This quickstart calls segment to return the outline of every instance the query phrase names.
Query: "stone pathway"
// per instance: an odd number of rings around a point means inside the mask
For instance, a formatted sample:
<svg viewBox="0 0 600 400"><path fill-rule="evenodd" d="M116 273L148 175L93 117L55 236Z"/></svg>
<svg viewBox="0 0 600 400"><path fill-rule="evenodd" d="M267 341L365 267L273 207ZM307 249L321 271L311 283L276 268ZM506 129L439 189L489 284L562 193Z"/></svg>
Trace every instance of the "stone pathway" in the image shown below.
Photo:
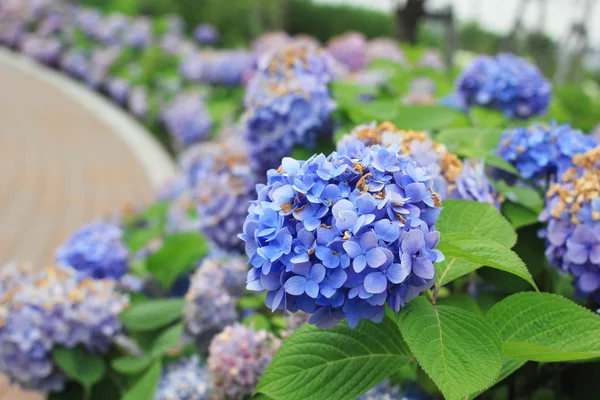
<svg viewBox="0 0 600 400"><path fill-rule="evenodd" d="M41 266L52 261L55 248L79 227L105 215L125 204L143 204L152 200L153 186L172 172L172 165L166 155L146 137L139 137L139 127L111 105L79 87L71 81L4 50L0 50L0 175L0 266L9 261L26 262ZM21 393L2 378L0 382L0 400L28 400L39 399L34 395ZM131 131L138 130L138 136L131 138ZM115 122L123 119L126 122L116 127Z"/></svg>

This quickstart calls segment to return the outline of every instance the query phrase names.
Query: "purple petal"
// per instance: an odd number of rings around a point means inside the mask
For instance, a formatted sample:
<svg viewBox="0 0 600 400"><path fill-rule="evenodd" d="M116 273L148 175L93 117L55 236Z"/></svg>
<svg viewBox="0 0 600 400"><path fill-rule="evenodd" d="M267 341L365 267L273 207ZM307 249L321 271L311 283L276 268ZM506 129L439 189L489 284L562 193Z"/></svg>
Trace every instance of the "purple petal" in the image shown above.
<svg viewBox="0 0 600 400"><path fill-rule="evenodd" d="M362 272L365 268L367 264L366 259L364 255L361 255L357 257L352 261L354 271L358 273Z"/></svg>
<svg viewBox="0 0 600 400"><path fill-rule="evenodd" d="M381 247L377 247L370 250L366 253L366 260L368 265L373 268L377 268L382 265L387 261L386 254Z"/></svg>
<svg viewBox="0 0 600 400"><path fill-rule="evenodd" d="M284 285L284 288L287 293L298 296L304 293L307 287L307 278L300 276L293 276L287 280Z"/></svg>
<svg viewBox="0 0 600 400"><path fill-rule="evenodd" d="M583 274L582 274L578 280L578 285L581 290L586 293L590 293L595 291L599 287L598 276L594 273L588 272Z"/></svg>
<svg viewBox="0 0 600 400"><path fill-rule="evenodd" d="M396 284L402 283L408 276L410 273L412 271L401 264L396 263L391 265L386 270L386 275L388 280L393 283Z"/></svg>
<svg viewBox="0 0 600 400"><path fill-rule="evenodd" d="M424 196L425 198L426 188L423 183L416 182L410 184L405 187L405 195L410 198L410 203L415 203L423 200Z"/></svg>
<svg viewBox="0 0 600 400"><path fill-rule="evenodd" d="M438 245L440 238L440 233L437 231L433 231L428 233L425 237L425 243L428 249L432 249L436 247Z"/></svg>
<svg viewBox="0 0 600 400"><path fill-rule="evenodd" d="M435 270L430 260L426 257L417 257L413 260L412 271L419 277L425 279L432 279L435 274Z"/></svg>
<svg viewBox="0 0 600 400"><path fill-rule="evenodd" d="M378 246L376 234L372 231L368 231L364 233L363 233L360 238L360 246L364 252L365 251L375 248Z"/></svg>
<svg viewBox="0 0 600 400"><path fill-rule="evenodd" d="M425 243L424 238L423 232L419 229L411 229L408 233L404 238L401 246L403 253L408 253L412 255L415 254L423 248Z"/></svg>
<svg viewBox="0 0 600 400"><path fill-rule="evenodd" d="M273 301L271 307L271 311L274 312L279 306L283 298L284 293L285 293L283 288L280 288L276 293L273 299Z"/></svg>
<svg viewBox="0 0 600 400"><path fill-rule="evenodd" d="M382 272L378 271L377 272L373 272L369 274L365 277L364 285L366 290L370 293L374 294L378 294L384 292L387 288L387 280L385 276Z"/></svg>
<svg viewBox="0 0 600 400"><path fill-rule="evenodd" d="M347 277L347 273L342 269L335 269L331 274L329 277L329 282L332 288L336 289L342 287L342 286L346 281Z"/></svg>
<svg viewBox="0 0 600 400"><path fill-rule="evenodd" d="M394 241L398 239L400 227L398 223L395 223L388 220L381 220L376 222L374 226L374 231L377 236L381 239L389 243Z"/></svg>
<svg viewBox="0 0 600 400"><path fill-rule="evenodd" d="M267 291L271 291L279 289L281 285L280 282L280 278L278 274L272 274L264 275L266 274L261 274L260 279L260 281L262 285Z"/></svg>
<svg viewBox="0 0 600 400"><path fill-rule="evenodd" d="M344 249L350 257L354 259L363 253L361 246L354 240L350 240L344 241L343 246Z"/></svg>

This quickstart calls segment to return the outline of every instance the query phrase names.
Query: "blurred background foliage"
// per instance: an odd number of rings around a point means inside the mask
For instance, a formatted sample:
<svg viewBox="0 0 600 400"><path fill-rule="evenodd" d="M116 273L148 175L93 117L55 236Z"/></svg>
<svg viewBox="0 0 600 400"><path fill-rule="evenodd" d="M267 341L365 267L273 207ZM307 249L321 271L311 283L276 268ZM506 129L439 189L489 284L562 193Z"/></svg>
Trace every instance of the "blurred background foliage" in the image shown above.
<svg viewBox="0 0 600 400"><path fill-rule="evenodd" d="M291 34L309 34L324 42L334 36L351 30L363 32L368 38L381 36L394 37L395 23L393 14L345 5L316 4L309 0L228 0L225 8L223 0L80 0L81 4L99 8L107 12L117 11L132 15L162 16L169 14L178 14L185 20L188 31L200 23L211 23L222 33L221 46L225 48L248 45L252 38L271 30L284 30ZM457 27L459 57L455 58L457 66L449 74L429 76L437 83L438 95L443 95L451 90L453 80L460 69L475 54L494 54L504 51L512 51L533 60L547 77L553 77L556 71L558 43L541 32L523 32L516 38L507 37L487 30L477 23L464 23ZM600 106L600 71L584 71L580 68L569 76L568 83L563 85L555 85L555 96L549 118L570 123L582 130L589 131L598 123ZM416 60L426 48L444 49L446 33L441 25L428 20L419 24L417 46L402 45L409 60ZM406 71L406 83L414 76L423 76L427 71Z"/></svg>

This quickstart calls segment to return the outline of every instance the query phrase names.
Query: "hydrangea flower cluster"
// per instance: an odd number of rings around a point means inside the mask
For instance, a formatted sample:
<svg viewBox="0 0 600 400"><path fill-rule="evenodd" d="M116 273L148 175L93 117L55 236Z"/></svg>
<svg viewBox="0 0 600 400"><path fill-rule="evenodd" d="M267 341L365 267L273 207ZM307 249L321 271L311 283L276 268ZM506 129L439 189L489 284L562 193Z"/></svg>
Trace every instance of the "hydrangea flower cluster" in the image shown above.
<svg viewBox="0 0 600 400"><path fill-rule="evenodd" d="M366 54L368 62L372 62L376 60L388 60L399 64L405 66L408 62L404 53L396 40L384 37L380 37L370 40L367 44Z"/></svg>
<svg viewBox="0 0 600 400"><path fill-rule="evenodd" d="M437 90L435 83L431 79L423 77L419 77L414 79L410 83L410 87L409 92L402 100L403 104L414 105L433 105L436 103L436 99L435 95Z"/></svg>
<svg viewBox="0 0 600 400"><path fill-rule="evenodd" d="M584 296L593 295L600 301L600 145L588 152L573 156L573 166L565 171L557 182L550 187L546 195L546 205L540 216L540 220L548 223L547 228L541 232L547 243L546 255L550 264L572 275L575 279L575 285L578 292Z"/></svg>
<svg viewBox="0 0 600 400"><path fill-rule="evenodd" d="M231 140L220 144L216 143L211 145L211 151L206 153L187 169L189 183L196 201L201 230L212 241L225 250L242 252L245 244L236 236L241 232L247 212L247 205L256 195L255 187L256 179L248 163L248 158L244 148Z"/></svg>
<svg viewBox="0 0 600 400"><path fill-rule="evenodd" d="M36 390L44 393L62 390L67 380L66 376L55 364L52 357L52 351L56 346L73 347L80 345L93 353L107 353L113 337L122 331L117 315L128 306L128 298L115 292L115 282L111 280L89 280L79 281L73 271L65 269L52 267L37 271L34 276L17 278L20 283L4 294L0 306L0 346L2 353L0 360L0 370L9 377L11 381L26 389Z"/></svg>
<svg viewBox="0 0 600 400"><path fill-rule="evenodd" d="M176 361L169 364L164 368L157 390L154 400L206 400L210 399L210 388L205 368L200 365L200 360L198 356L194 356Z"/></svg>
<svg viewBox="0 0 600 400"><path fill-rule="evenodd" d="M147 47L151 43L153 38L152 31L152 25L150 19L143 17L139 17L141 18L136 18L133 22L128 24L127 28L124 32L123 39L123 44L134 48L139 49Z"/></svg>
<svg viewBox="0 0 600 400"><path fill-rule="evenodd" d="M122 230L115 224L98 221L85 226L76 232L63 244L56 251L56 262L60 265L71 267L76 270L79 278L86 278L99 279L108 278L117 280L127 272L129 253L122 241Z"/></svg>
<svg viewBox="0 0 600 400"><path fill-rule="evenodd" d="M57 64L61 53L61 44L59 40L54 38L45 38L37 36L33 34L26 34L20 42L20 51L24 54L33 58L39 62L48 65L53 66Z"/></svg>
<svg viewBox="0 0 600 400"><path fill-rule="evenodd" d="M89 68L87 58L83 51L74 49L66 52L60 57L59 64L62 70L74 78L80 80L84 79L86 75Z"/></svg>
<svg viewBox="0 0 600 400"><path fill-rule="evenodd" d="M259 380L282 342L272 334L264 330L256 331L251 327L237 324L226 327L224 331L214 337L210 345L207 363L213 390L213 398L217 400L241 400L251 397Z"/></svg>
<svg viewBox="0 0 600 400"><path fill-rule="evenodd" d="M251 58L249 53L244 50L226 50L215 52L213 51L200 53L203 61L201 77L201 81L213 85L219 85L232 87L240 85L243 79L244 72L248 69L251 64Z"/></svg>
<svg viewBox="0 0 600 400"><path fill-rule="evenodd" d="M386 380L375 386L365 393L357 398L356 400L396 400L400 399L404 400L402 392L398 385L391 385L389 381Z"/></svg>
<svg viewBox="0 0 600 400"><path fill-rule="evenodd" d="M361 70L366 67L368 61L367 56L367 40L363 33L357 32L349 32L344 34L333 37L327 44L327 50L336 60L344 65L352 72L356 72Z"/></svg>
<svg viewBox="0 0 600 400"><path fill-rule="evenodd" d="M554 122L549 125L539 124L534 124L528 127L517 127L505 132L498 146L497 153L504 159L514 165L524 179L531 179L535 180L564 172L571 164L571 158L577 154L586 152L596 146L597 142L591 137L584 134L580 131L572 129L568 124L558 125Z"/></svg>
<svg viewBox="0 0 600 400"><path fill-rule="evenodd" d="M199 341L204 341L220 331L226 326L236 321L238 316L236 310L236 299L243 294L246 273L247 269L244 261L238 257L225 256L216 258L208 258L203 261L192 278L190 287L186 296L187 301L184 309L184 313L187 330Z"/></svg>
<svg viewBox="0 0 600 400"><path fill-rule="evenodd" d="M508 118L525 119L545 113L549 105L551 97L551 85L544 77L538 69L521 58L512 54L500 54L495 57L479 56L465 69L457 81L457 91L469 106L483 106L499 110Z"/></svg>
<svg viewBox="0 0 600 400"><path fill-rule="evenodd" d="M378 145L367 147L360 141L353 141L328 156L316 155L304 162L285 157L280 169L269 171L267 185L257 185L258 199L251 204L242 235L252 267L248 274L248 290L267 290L266 304L273 310L280 308L293 312L301 310L312 315L308 322L327 329L346 317L351 327L357 326L359 319L382 320L386 301L395 311L433 284L435 272L433 263L443 260L443 255L435 249L440 237L434 226L441 210L439 197L433 190L431 177L424 169L420 168L395 145L385 148Z"/></svg>
<svg viewBox="0 0 600 400"><path fill-rule="evenodd" d="M118 104L122 106L126 104L129 92L129 85L126 80L116 77L112 77L107 80L105 84L105 88L109 96Z"/></svg>
<svg viewBox="0 0 600 400"><path fill-rule="evenodd" d="M175 142L182 147L186 147L194 143L207 139L212 128L212 119L205 106L201 96L198 93L189 92L179 94L172 102L166 105L162 111L162 119L168 132Z"/></svg>
<svg viewBox="0 0 600 400"><path fill-rule="evenodd" d="M127 100L127 107L136 118L140 119L144 119L148 115L149 107L148 89L144 86L136 86L131 89L130 94Z"/></svg>
<svg viewBox="0 0 600 400"><path fill-rule="evenodd" d="M248 147L250 165L258 176L264 176L268 169L275 168L281 163L281 159L291 153L293 147L298 144L313 148L318 137L326 137L332 134L330 112L335 108L327 86L331 79L330 59L322 50L309 47L291 45L279 50L262 60L255 75L250 81L245 98L246 113L244 118L247 125L246 139Z"/></svg>
<svg viewBox="0 0 600 400"><path fill-rule="evenodd" d="M417 65L422 68L430 68L439 71L444 71L446 68L445 63L441 54L439 51L432 49L427 49L423 54L419 60Z"/></svg>
<svg viewBox="0 0 600 400"><path fill-rule="evenodd" d="M499 207L500 196L495 191L485 173L483 162L474 160L461 161L457 156L447 150L444 145L432 140L426 132L398 130L392 123L386 122L378 125L374 123L358 126L349 134L344 136L338 143L338 148L342 148L352 141L358 140L367 146L378 144L387 147L394 144L399 146L401 153L411 157L418 167L423 168L433 180L433 189L442 199L455 199L470 200L489 203Z"/></svg>
<svg viewBox="0 0 600 400"><path fill-rule="evenodd" d="M200 24L195 27L193 34L194 37L199 44L203 45L212 46L218 44L220 37L218 30L213 26L209 24Z"/></svg>

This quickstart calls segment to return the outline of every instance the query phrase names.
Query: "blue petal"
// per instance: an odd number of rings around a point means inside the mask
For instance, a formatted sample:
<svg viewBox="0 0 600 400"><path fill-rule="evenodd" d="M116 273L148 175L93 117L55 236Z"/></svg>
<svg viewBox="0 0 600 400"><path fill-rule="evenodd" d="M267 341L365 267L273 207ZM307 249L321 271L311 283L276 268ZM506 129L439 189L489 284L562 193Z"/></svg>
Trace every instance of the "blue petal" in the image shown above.
<svg viewBox="0 0 600 400"><path fill-rule="evenodd" d="M355 258L352 263L354 271L358 273L362 272L365 268L367 264L365 256L361 254L361 255Z"/></svg>
<svg viewBox="0 0 600 400"><path fill-rule="evenodd" d="M324 267L320 264L315 264L310 270L309 276L309 280L319 283L322 282L325 276L326 271Z"/></svg>
<svg viewBox="0 0 600 400"><path fill-rule="evenodd" d="M389 281L395 284L401 283L407 278L410 273L410 269L405 267L401 264L396 263L391 265L386 269L385 273Z"/></svg>
<svg viewBox="0 0 600 400"><path fill-rule="evenodd" d="M300 276L294 276L285 281L284 288L287 293L298 296L304 293L306 289L307 285L307 278Z"/></svg>
<svg viewBox="0 0 600 400"><path fill-rule="evenodd" d="M378 294L384 292L387 288L387 280L385 275L382 272L378 271L377 272L373 272L369 274L365 277L364 284L366 290L370 293L374 294Z"/></svg>
<svg viewBox="0 0 600 400"><path fill-rule="evenodd" d="M305 286L305 290L307 295L312 298L316 298L318 295L319 291L319 287L318 283L314 282L315 281L308 280Z"/></svg>
<svg viewBox="0 0 600 400"><path fill-rule="evenodd" d="M370 250L366 253L366 261L369 266L373 268L377 268L382 265L387 261L386 254L381 247L377 247Z"/></svg>

